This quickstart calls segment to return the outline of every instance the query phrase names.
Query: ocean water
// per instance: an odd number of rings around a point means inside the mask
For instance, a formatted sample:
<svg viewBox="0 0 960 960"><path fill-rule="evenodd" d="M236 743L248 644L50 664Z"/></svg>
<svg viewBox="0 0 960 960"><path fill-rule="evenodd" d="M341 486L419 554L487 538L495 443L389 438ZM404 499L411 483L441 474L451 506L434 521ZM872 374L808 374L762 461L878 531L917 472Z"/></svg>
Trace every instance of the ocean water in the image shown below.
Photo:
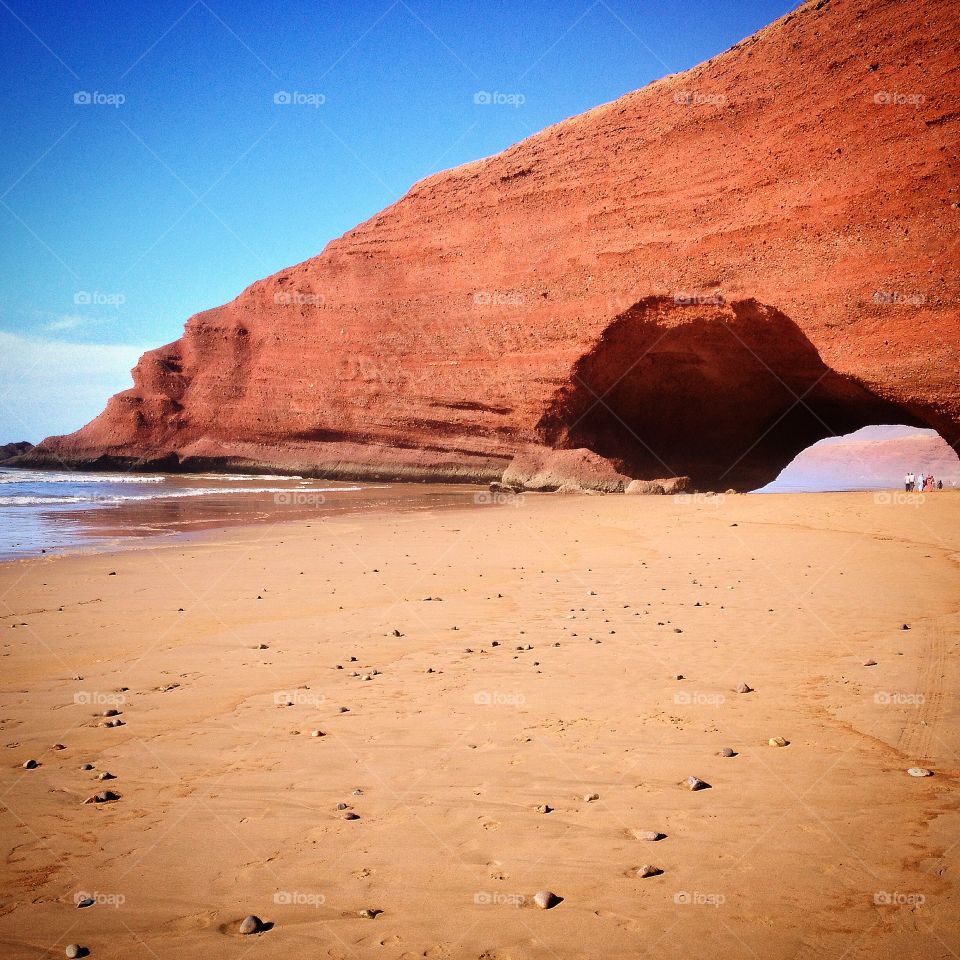
<svg viewBox="0 0 960 960"><path fill-rule="evenodd" d="M448 504L471 503L476 491L472 488L417 485L362 484L270 475L162 474L20 470L0 467L0 559L5 560L79 550L104 550L134 546L161 538L235 525L307 518L337 512L354 512L375 509L426 509Z"/></svg>

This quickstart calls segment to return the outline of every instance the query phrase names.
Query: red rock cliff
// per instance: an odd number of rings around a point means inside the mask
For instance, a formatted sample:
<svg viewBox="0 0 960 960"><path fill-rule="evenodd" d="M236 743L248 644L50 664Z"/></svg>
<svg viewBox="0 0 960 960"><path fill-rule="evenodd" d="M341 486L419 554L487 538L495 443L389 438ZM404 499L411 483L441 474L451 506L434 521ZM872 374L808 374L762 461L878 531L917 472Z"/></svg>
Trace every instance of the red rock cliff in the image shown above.
<svg viewBox="0 0 960 960"><path fill-rule="evenodd" d="M878 421L933 426L954 446L960 441L960 163L960 47L955 0L822 0L806 5L713 60L547 129L503 153L427 178L397 203L332 243L319 256L253 284L230 304L191 317L180 341L145 354L134 371L135 387L112 398L103 414L72 436L49 438L30 456L37 462L194 468L223 466L305 471L335 476L494 479L530 444L590 449L628 476L691 475L701 486L746 487L766 482L809 442Z"/></svg>

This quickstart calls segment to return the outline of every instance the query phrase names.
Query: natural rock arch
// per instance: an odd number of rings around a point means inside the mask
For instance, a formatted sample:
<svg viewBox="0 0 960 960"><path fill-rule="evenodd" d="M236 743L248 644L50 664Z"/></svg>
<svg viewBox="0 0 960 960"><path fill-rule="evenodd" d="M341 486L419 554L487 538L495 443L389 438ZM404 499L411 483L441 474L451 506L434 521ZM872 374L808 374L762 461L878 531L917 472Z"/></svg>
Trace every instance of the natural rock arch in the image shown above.
<svg viewBox="0 0 960 960"><path fill-rule="evenodd" d="M648 296L617 316L572 368L567 384L560 388L536 428L542 443L555 448L586 448L611 461L625 475L640 477L689 475L699 488L752 490L772 480L802 450L826 436L844 434L867 425L886 422L925 425L912 414L828 367L800 328L781 311L749 299L729 303L709 297L695 301Z"/></svg>

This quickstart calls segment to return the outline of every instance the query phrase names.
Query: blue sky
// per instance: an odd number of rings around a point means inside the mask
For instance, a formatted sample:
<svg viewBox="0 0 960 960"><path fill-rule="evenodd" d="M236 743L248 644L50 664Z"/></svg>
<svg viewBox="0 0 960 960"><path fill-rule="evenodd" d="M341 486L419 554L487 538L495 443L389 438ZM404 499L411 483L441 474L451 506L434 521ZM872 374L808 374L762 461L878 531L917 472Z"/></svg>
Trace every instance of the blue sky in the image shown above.
<svg viewBox="0 0 960 960"><path fill-rule="evenodd" d="M0 442L74 430L98 413L110 394L131 384L128 371L142 350L176 339L189 315L231 299L252 281L317 254L327 242L390 203L425 175L496 152L548 125L712 57L794 7L790 0L722 0L714 3L545 0L466 2L399 0L354 3L200 0L73 4L1 0L0 5L0 117L5 140L0 162ZM475 103L479 92L507 94L508 103ZM292 103L274 102L282 91Z"/></svg>

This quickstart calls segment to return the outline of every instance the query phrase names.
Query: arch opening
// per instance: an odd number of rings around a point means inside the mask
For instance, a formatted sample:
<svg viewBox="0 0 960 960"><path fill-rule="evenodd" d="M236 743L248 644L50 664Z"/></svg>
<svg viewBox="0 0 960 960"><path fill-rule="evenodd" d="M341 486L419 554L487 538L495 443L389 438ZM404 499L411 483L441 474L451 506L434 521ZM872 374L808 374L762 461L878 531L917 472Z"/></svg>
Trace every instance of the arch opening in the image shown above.
<svg viewBox="0 0 960 960"><path fill-rule="evenodd" d="M960 486L960 456L937 431L900 424L879 424L866 427L844 436L825 438L800 452L772 482L761 488L756 492L816 492L858 490L904 489L907 474L933 476L933 481L927 488L950 489Z"/></svg>

